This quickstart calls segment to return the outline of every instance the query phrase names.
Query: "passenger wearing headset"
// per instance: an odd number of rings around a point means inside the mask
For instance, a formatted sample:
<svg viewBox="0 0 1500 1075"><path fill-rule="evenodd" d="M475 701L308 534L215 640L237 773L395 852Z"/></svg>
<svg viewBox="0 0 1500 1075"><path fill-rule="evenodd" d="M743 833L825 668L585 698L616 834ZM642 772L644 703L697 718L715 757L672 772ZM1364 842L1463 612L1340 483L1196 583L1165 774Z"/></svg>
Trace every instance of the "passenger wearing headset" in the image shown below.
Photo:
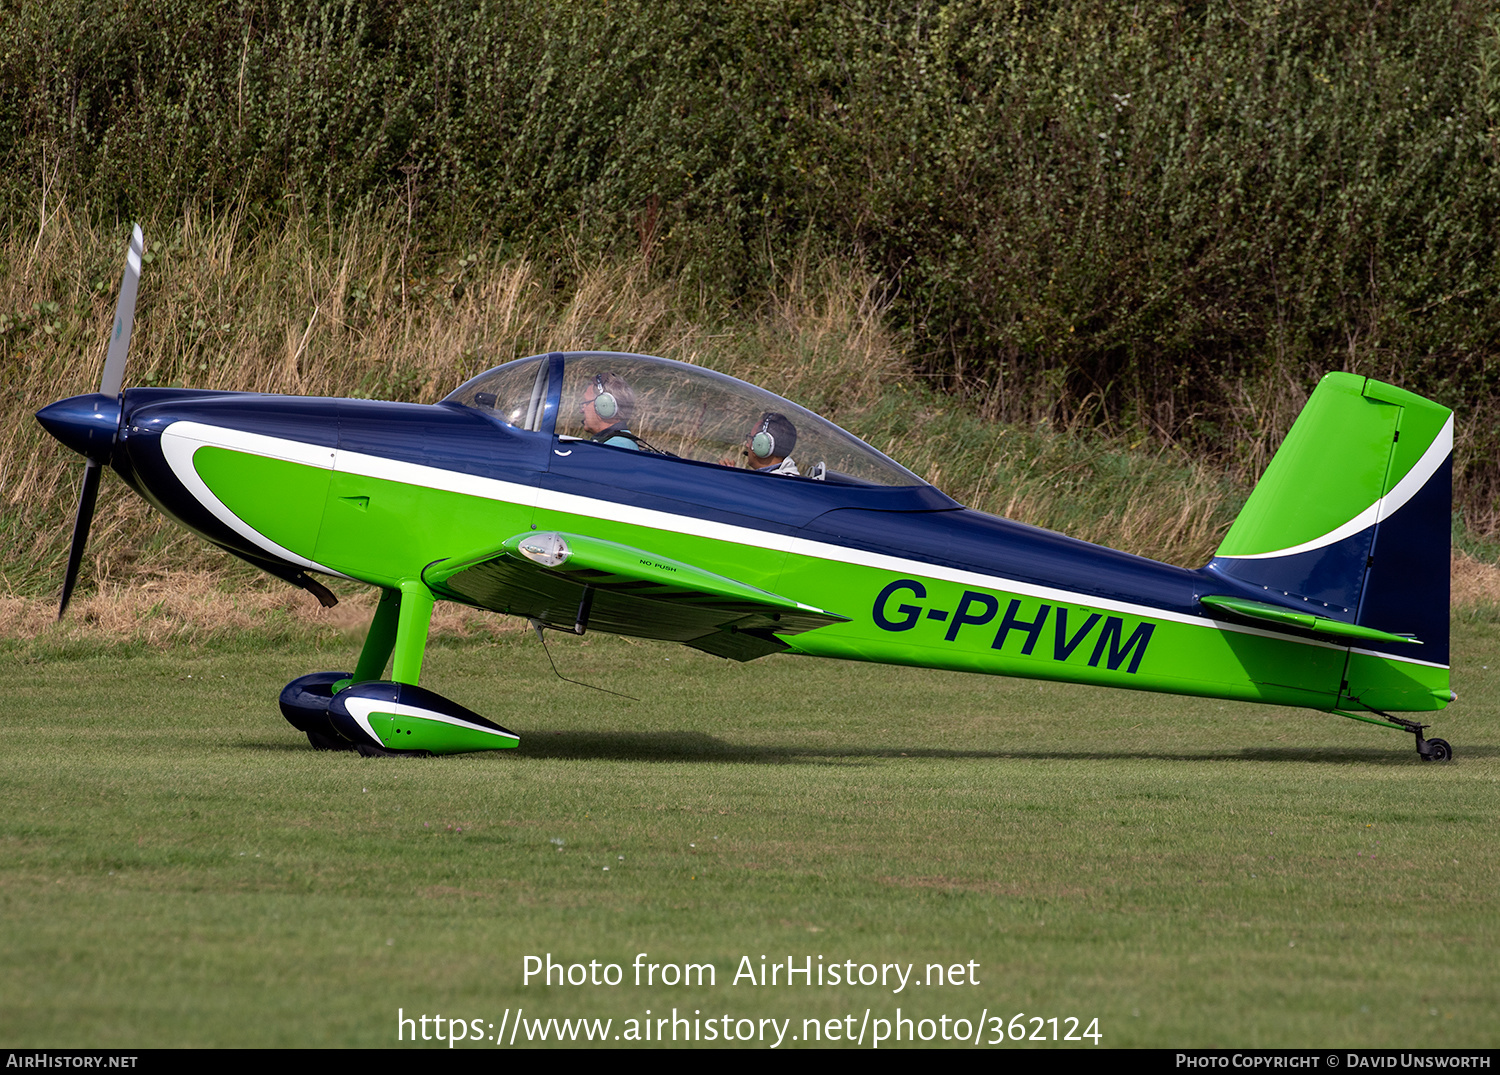
<svg viewBox="0 0 1500 1075"><path fill-rule="evenodd" d="M764 473L798 476L800 472L791 455L798 435L794 426L782 413L765 412L747 436L743 455L748 469ZM721 466L738 466L738 461L733 457L726 456L719 461Z"/></svg>
<svg viewBox="0 0 1500 1075"><path fill-rule="evenodd" d="M635 407L633 391L625 380L616 374L607 372L593 376L586 389L580 407L584 426L593 442L636 450L640 448L638 438L627 428Z"/></svg>

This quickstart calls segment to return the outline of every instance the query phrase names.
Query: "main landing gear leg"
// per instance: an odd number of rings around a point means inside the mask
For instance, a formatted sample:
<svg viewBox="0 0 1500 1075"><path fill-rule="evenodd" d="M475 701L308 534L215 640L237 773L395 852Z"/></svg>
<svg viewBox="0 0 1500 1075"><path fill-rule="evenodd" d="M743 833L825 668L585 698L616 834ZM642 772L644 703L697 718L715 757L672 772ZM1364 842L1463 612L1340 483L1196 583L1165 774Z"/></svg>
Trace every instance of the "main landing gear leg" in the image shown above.
<svg viewBox="0 0 1500 1075"><path fill-rule="evenodd" d="M396 589L382 589L381 597L358 661L351 682L361 682L381 679L390 660L396 643L399 611L402 601L402 592Z"/></svg>
<svg viewBox="0 0 1500 1075"><path fill-rule="evenodd" d="M434 605L434 595L420 579L407 579L384 594L352 684L336 693L328 708L328 717L343 739L365 756L444 754L515 747L520 737L434 692L418 686ZM379 680L388 657L391 663L390 681Z"/></svg>
<svg viewBox="0 0 1500 1075"><path fill-rule="evenodd" d="M420 580L405 580L396 588L384 590L355 671L317 673L295 680L282 691L281 709L291 724L306 732L316 749L356 750L363 756L442 754L516 747L519 736L418 684L435 597ZM391 680L382 679L388 661L391 665Z"/></svg>
<svg viewBox="0 0 1500 1075"><path fill-rule="evenodd" d="M369 757L406 753L426 754L426 750L407 750L395 744L398 734L387 727L393 721L383 712L377 720L372 704L385 703L383 709L395 710L399 687L393 692L390 688L397 685L418 686L434 604L432 592L418 578L401 581L398 589L385 589L353 682L368 685L377 696L369 700L350 698L338 709L347 710L353 701L352 726L344 729L346 737L355 739L355 746L361 755ZM381 678L388 661L391 665L391 681L387 683L370 683ZM335 723L346 724L335 714ZM406 738L414 732L406 730Z"/></svg>
<svg viewBox="0 0 1500 1075"><path fill-rule="evenodd" d="M400 585L399 609L395 634L391 677L394 682L415 686L418 682L434 605L434 596L420 579L403 581Z"/></svg>

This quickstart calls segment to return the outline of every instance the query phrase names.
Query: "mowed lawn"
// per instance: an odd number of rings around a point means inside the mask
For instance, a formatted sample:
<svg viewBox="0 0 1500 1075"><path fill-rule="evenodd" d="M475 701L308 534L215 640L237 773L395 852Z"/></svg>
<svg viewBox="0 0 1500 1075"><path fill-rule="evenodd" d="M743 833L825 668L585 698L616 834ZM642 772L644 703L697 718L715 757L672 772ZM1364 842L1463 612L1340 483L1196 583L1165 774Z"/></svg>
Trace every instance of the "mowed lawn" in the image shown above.
<svg viewBox="0 0 1500 1075"><path fill-rule="evenodd" d="M637 697L635 702L556 680L534 637L433 645L423 682L522 734L519 751L429 759L373 759L313 752L275 709L279 686L306 671L351 666L356 645L224 643L195 651L12 644L0 652L5 750L0 760L0 1036L11 1046L395 1046L400 1013L463 1020L490 1039L517 1018L610 1018L612 1039L634 1018L790 1020L781 1048L805 1047L805 1019L872 1041L878 1020L931 1018L936 1038L967 1025L987 1045L1021 1013L1026 1034L1096 1028L1103 1046L1495 1046L1500 1043L1500 689L1500 627L1456 625L1455 706L1434 721L1457 755L1451 765L1420 763L1409 736L1334 717L1255 706L783 657L739 665L676 647L591 637L550 642L563 674ZM620 985L524 982L528 955L618 968ZM885 967L886 984L830 984L832 965ZM682 964L712 964L714 984L661 985ZM780 965L776 984L752 984L741 971ZM639 954L657 967L654 985L634 984ZM914 980L897 993L889 966L910 964ZM923 981L929 963L944 966L944 982ZM814 979L785 979L787 959Z"/></svg>

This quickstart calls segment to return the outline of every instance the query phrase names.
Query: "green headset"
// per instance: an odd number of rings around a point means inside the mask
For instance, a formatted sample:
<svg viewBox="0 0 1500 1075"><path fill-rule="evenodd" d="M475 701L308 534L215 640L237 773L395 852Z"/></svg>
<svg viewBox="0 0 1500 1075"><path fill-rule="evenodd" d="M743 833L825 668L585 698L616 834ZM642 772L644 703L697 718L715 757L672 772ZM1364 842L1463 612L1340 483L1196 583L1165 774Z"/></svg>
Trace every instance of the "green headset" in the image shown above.
<svg viewBox="0 0 1500 1075"><path fill-rule="evenodd" d="M750 441L750 453L759 459L767 459L773 456L775 449L775 438L770 432L771 413L767 412L762 419L760 429L753 434Z"/></svg>
<svg viewBox="0 0 1500 1075"><path fill-rule="evenodd" d="M596 390L596 396L592 402L596 413L600 418L607 421L614 418L619 412L618 403L614 395L606 390L603 380L603 375L596 374L593 379Z"/></svg>

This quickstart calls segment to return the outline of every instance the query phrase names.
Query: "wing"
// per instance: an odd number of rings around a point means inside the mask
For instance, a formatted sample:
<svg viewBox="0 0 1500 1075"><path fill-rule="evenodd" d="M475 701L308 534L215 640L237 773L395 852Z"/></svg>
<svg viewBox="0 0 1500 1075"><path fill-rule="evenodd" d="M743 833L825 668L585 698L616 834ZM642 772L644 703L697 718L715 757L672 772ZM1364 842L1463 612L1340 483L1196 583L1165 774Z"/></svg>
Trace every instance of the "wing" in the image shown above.
<svg viewBox="0 0 1500 1075"><path fill-rule="evenodd" d="M649 551L583 535L542 532L516 535L494 550L456 560L439 560L424 571L423 580L437 596L499 612L523 616L550 627L580 633L589 628L618 634L678 642L721 656L744 661L788 648L778 635L793 635L849 619Z"/></svg>

